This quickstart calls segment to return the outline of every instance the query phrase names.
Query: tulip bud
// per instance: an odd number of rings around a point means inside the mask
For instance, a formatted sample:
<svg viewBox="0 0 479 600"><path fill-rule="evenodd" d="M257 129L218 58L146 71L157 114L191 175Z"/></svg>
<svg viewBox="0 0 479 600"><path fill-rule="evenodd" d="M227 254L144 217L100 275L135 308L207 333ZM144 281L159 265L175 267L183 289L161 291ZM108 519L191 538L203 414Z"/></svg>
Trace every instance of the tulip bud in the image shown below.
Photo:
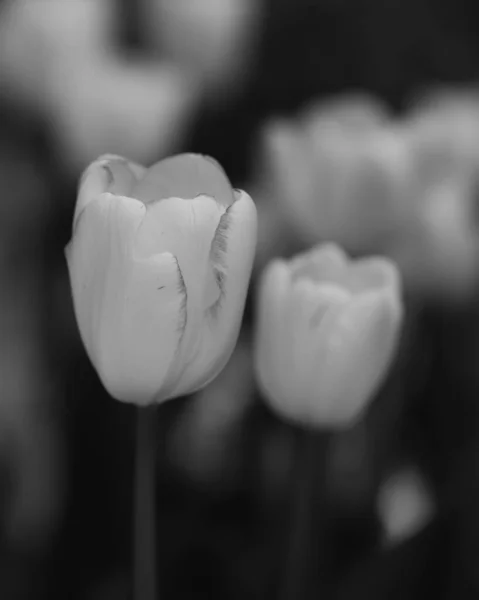
<svg viewBox="0 0 479 600"><path fill-rule="evenodd" d="M81 336L89 356L107 390L116 399L143 405L161 401L198 390L214 378L226 364L234 348L241 321L256 244L256 210L250 197L245 192L233 190L225 174L216 162L200 155L184 154L164 160L147 169L119 157L109 156L100 158L87 169L81 181L74 219L72 240L66 250L76 316Z"/></svg>
<svg viewBox="0 0 479 600"><path fill-rule="evenodd" d="M350 425L364 409L384 378L396 348L402 314L399 275L395 266L384 258L369 258L353 262L335 245L327 243L289 261L275 260L267 267L261 281L258 306L259 310L255 361L259 383L271 407L282 416L309 425Z"/></svg>

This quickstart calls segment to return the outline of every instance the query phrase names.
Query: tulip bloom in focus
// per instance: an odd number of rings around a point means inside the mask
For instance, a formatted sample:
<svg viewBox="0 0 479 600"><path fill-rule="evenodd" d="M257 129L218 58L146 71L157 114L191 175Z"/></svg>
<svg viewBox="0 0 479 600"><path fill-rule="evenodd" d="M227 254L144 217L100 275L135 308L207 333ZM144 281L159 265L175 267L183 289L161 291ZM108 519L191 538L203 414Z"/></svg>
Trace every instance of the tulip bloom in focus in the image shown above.
<svg viewBox="0 0 479 600"><path fill-rule="evenodd" d="M120 157L108 156L99 159L86 170L80 186L74 219L72 240L66 250L76 316L82 338L90 358L107 390L116 399L143 405L164 400L197 390L213 379L226 364L234 348L241 321L256 244L256 210L250 197L244 192L233 190L221 167L212 159L198 155L186 154L162 160L147 170Z"/></svg>
<svg viewBox="0 0 479 600"><path fill-rule="evenodd" d="M346 426L360 415L386 375L396 348L402 315L399 274L395 266L388 259L370 258L351 262L338 246L327 243L289 261L275 260L266 269L262 279L259 296L259 320L256 344L256 366L259 383L271 407L283 417L306 424L324 426Z"/></svg>

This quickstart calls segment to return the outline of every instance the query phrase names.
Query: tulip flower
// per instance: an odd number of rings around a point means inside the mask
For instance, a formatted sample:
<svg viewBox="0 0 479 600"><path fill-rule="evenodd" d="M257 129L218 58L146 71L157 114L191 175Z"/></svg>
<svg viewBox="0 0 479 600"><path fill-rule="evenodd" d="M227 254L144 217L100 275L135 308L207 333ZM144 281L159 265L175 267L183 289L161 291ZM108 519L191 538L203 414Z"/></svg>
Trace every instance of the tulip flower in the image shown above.
<svg viewBox="0 0 479 600"><path fill-rule="evenodd" d="M254 254L256 238L256 210L250 197L242 191L233 190L225 174L214 160L199 155L185 154L166 159L147 169L120 157L108 156L99 159L86 170L81 182L74 218L72 239L66 250L75 311L80 333L89 356L107 390L118 400L144 405L162 401L200 389L215 377L227 362L234 348L241 321Z"/></svg>
<svg viewBox="0 0 479 600"><path fill-rule="evenodd" d="M410 115L404 125L410 155L414 168L411 173L409 185L410 206L408 219L386 250L399 266L403 274L404 284L422 295L454 302L464 301L472 297L479 282L479 239L476 222L477 170L479 163L479 105L475 96L436 95L418 107Z"/></svg>
<svg viewBox="0 0 479 600"><path fill-rule="evenodd" d="M413 536L426 526L435 515L436 509L431 491L426 481L419 471L413 467L405 467L397 472L390 475L383 483L379 491L377 502L378 513L382 524L384 535L384 545L393 546Z"/></svg>
<svg viewBox="0 0 479 600"><path fill-rule="evenodd" d="M125 58L117 47L117 0L82 0L78 2L18 0L0 4L0 66L1 94L11 96L15 105L22 104L43 116L50 125L58 156L68 168L75 172L108 149L147 162L158 155L166 156L180 146L200 99L196 74L185 73L182 67L163 58L153 59L149 57Z"/></svg>
<svg viewBox="0 0 479 600"><path fill-rule="evenodd" d="M261 281L258 305L258 324L255 362L259 383L269 404L281 416L300 423L316 426L336 426L349 425L360 415L384 378L395 352L402 315L399 274L394 264L386 259L373 257L351 262L341 249L333 244L325 244L289 261L275 260L266 269Z"/></svg>
<svg viewBox="0 0 479 600"><path fill-rule="evenodd" d="M142 30L151 48L156 49L160 55L180 67L183 71L192 73L198 78L200 85L208 100L216 103L220 99L236 95L242 90L251 71L250 64L255 54L257 44L262 5L255 0L165 0L138 0Z"/></svg>
<svg viewBox="0 0 479 600"><path fill-rule="evenodd" d="M272 121L264 131L262 152L265 174L258 173L258 179L266 181L279 210L288 223L288 229L293 225L298 237L308 244L314 244L321 240L333 239L352 252L369 252L390 235L402 220L405 206L402 198L409 167L407 147L399 127L386 117L380 106L361 98L353 98L324 106L320 105L307 110L294 121Z"/></svg>

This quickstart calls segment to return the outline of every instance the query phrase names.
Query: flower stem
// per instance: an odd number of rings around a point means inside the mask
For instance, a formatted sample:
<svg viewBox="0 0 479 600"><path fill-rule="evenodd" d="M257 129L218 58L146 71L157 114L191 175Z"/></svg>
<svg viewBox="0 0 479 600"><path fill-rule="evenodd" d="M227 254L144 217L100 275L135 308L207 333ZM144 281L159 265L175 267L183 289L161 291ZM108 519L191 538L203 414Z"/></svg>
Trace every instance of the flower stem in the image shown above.
<svg viewBox="0 0 479 600"><path fill-rule="evenodd" d="M137 412L135 481L135 502L134 541L134 600L157 600L156 579L156 521L155 517L156 483L155 470L156 460L156 431L155 406L151 407L138 407Z"/></svg>
<svg viewBox="0 0 479 600"><path fill-rule="evenodd" d="M324 555L327 517L326 510L325 494L328 435L307 430L299 430L297 438L297 444L294 454L291 509L291 515L286 553L286 562L284 566L278 596L279 600L306 600L307 596L318 597L317 583L324 587L327 583L321 580L324 576L325 562L326 558ZM321 487L318 493L318 483Z"/></svg>

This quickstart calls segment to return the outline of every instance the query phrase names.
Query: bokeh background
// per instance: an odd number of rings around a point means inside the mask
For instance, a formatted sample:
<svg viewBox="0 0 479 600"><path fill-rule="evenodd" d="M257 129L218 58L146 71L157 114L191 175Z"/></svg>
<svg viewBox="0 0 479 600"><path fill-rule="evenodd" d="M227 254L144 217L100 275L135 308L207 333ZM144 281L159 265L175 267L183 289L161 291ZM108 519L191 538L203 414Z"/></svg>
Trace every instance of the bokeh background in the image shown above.
<svg viewBox="0 0 479 600"><path fill-rule="evenodd" d="M296 428L271 413L256 388L251 355L255 284L262 267L275 255L288 256L320 241L337 241L355 256L384 253L397 261L403 275L406 316L401 347L387 380L364 415L351 429L333 433L327 460L330 473L316 491L326 518L318 542L328 558L323 577L309 591L313 598L479 598L479 230L478 226L479 140L479 16L476 0L0 0L0 598L117 600L131 598L132 496L135 408L115 402L105 393L83 349L75 323L63 249L69 239L78 180L84 168L101 153L117 153L148 165L177 151L210 154L223 165L234 186L248 190L258 205L260 242L244 324L236 352L222 375L201 393L162 405L158 412L158 568L163 600L273 598L286 522Z"/></svg>

